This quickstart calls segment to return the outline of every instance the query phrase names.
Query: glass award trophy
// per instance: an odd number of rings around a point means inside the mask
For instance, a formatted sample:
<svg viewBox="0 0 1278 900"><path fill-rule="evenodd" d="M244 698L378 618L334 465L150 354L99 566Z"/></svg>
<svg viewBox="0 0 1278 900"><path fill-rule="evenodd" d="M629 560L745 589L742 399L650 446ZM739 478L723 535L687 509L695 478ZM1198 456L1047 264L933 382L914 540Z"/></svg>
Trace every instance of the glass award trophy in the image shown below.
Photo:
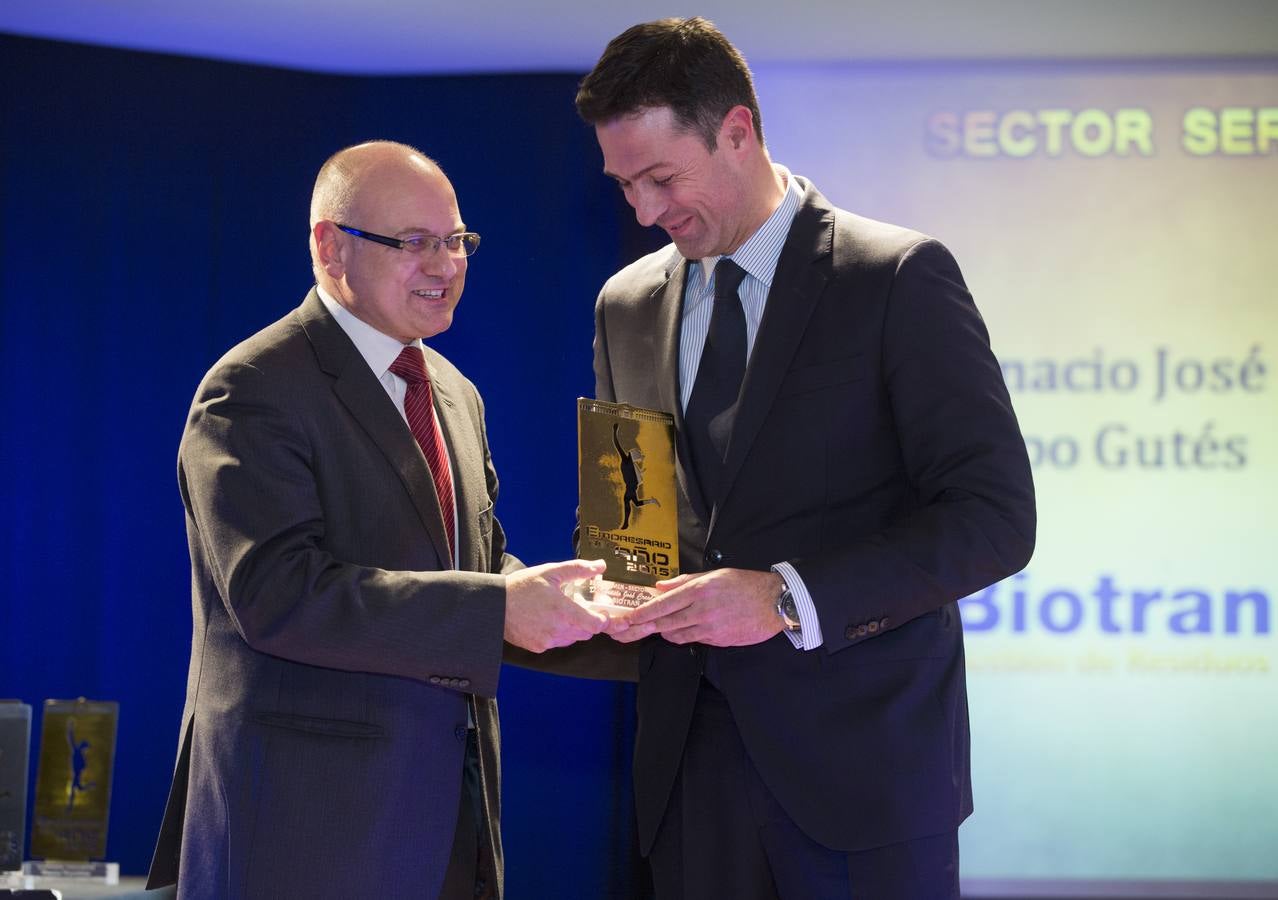
<svg viewBox="0 0 1278 900"><path fill-rule="evenodd" d="M578 398L579 461L579 516L578 557L606 560L605 574L586 585L582 598L608 606L633 608L656 596L655 582L679 575L678 530L673 417L668 413L621 404Z"/></svg>
<svg viewBox="0 0 1278 900"><path fill-rule="evenodd" d="M72 701L47 700L44 704L30 851L37 860L24 864L25 873L36 877L90 879L118 884L118 864L96 861L105 856L109 808L118 716L118 703L89 701L82 698Z"/></svg>
<svg viewBox="0 0 1278 900"><path fill-rule="evenodd" d="M29 705L16 700L0 700L0 878L6 873L21 871L25 839L27 780L32 710Z"/></svg>

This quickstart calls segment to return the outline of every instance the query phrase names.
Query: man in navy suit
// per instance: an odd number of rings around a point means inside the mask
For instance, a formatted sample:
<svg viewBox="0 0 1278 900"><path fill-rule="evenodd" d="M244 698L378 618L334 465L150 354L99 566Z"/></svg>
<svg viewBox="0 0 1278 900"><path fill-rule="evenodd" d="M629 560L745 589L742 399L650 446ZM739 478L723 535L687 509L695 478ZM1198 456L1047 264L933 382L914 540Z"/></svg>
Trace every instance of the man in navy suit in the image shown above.
<svg viewBox="0 0 1278 900"><path fill-rule="evenodd" d="M949 251L923 234L863 218L832 206L810 182L771 162L750 72L742 56L712 24L695 17L638 24L613 40L579 88L577 110L595 128L606 166L644 226L659 225L673 243L621 270L604 285L596 305L596 397L671 412L677 431L681 572L658 599L618 620L611 630L620 641L642 641L634 774L639 832L660 898L958 897L957 827L972 812L963 641L957 599L1023 568L1035 543L1034 495L1025 447L984 325Z"/></svg>

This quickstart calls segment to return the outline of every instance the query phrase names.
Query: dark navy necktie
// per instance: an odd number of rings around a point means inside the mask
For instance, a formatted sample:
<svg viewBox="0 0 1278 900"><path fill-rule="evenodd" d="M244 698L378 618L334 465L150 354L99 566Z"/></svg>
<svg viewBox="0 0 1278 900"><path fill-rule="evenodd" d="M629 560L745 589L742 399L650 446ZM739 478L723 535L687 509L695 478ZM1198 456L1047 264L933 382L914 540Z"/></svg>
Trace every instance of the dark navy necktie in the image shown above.
<svg viewBox="0 0 1278 900"><path fill-rule="evenodd" d="M702 354L684 418L693 458L693 468L708 506L720 500L722 469L746 366L747 351L745 315L737 290L746 272L731 259L724 257L716 264L713 309Z"/></svg>

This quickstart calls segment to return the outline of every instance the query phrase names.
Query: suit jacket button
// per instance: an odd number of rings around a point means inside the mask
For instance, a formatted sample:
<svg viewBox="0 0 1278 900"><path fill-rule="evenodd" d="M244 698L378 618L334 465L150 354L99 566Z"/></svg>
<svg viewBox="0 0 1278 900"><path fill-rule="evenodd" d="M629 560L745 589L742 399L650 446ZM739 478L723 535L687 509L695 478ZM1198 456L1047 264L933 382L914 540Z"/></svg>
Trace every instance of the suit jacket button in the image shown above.
<svg viewBox="0 0 1278 900"><path fill-rule="evenodd" d="M429 678L429 683L437 685L441 683L441 677L437 675L430 675Z"/></svg>
<svg viewBox="0 0 1278 900"><path fill-rule="evenodd" d="M464 688L468 688L471 684L470 679L466 678L460 678L457 686Z"/></svg>
<svg viewBox="0 0 1278 900"><path fill-rule="evenodd" d="M872 634L876 633L879 629L879 625L878 621L872 621L868 623L867 628L869 633Z"/></svg>
<svg viewBox="0 0 1278 900"><path fill-rule="evenodd" d="M717 566L721 564L723 560L723 553L717 549L711 549L706 551L704 558L706 563L711 566Z"/></svg>
<svg viewBox="0 0 1278 900"><path fill-rule="evenodd" d="M848 626L845 630L844 634L845 638L850 641L856 639L856 630L854 626Z"/></svg>
<svg viewBox="0 0 1278 900"><path fill-rule="evenodd" d="M862 624L857 627L857 635L862 637L866 635L868 631L867 625Z"/></svg>
<svg viewBox="0 0 1278 900"><path fill-rule="evenodd" d="M466 726L462 725L457 725L454 730L454 735L456 739L460 741L465 739L467 730Z"/></svg>
<svg viewBox="0 0 1278 900"><path fill-rule="evenodd" d="M885 630L889 627L890 621L888 617L885 617L880 620L879 624L880 628Z"/></svg>

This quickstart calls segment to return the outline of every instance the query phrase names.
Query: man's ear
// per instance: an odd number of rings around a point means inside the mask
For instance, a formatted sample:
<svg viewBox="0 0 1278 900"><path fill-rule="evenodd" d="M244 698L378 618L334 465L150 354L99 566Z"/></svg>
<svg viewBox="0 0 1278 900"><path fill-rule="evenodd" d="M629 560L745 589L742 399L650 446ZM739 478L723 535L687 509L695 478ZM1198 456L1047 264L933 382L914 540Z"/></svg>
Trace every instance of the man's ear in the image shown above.
<svg viewBox="0 0 1278 900"><path fill-rule="evenodd" d="M718 140L721 146L725 146L732 151L740 151L750 143L757 143L752 114L748 107L741 105L736 105L726 114L720 129Z"/></svg>
<svg viewBox="0 0 1278 900"><path fill-rule="evenodd" d="M346 242L341 239L342 234L334 223L326 220L321 220L313 226L312 235L316 248L316 257L319 267L334 279L339 279L344 275Z"/></svg>

